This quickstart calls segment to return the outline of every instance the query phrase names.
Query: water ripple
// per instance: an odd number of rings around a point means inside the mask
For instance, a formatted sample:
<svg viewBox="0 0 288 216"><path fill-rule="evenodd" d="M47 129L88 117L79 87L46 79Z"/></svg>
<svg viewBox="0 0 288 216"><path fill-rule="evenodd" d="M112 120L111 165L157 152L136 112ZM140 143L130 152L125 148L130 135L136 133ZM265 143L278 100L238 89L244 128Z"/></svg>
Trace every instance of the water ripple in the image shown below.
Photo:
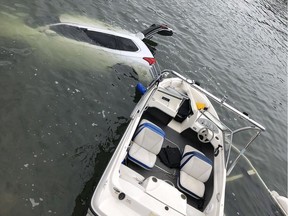
<svg viewBox="0 0 288 216"><path fill-rule="evenodd" d="M0 60L0 67L3 66L11 65L12 63L13 62L2 60Z"/></svg>
<svg viewBox="0 0 288 216"><path fill-rule="evenodd" d="M263 0L213 0L208 2L197 0L175 0L144 1L134 0L118 1L114 0L86 1L79 4L79 0L40 0L27 2L3 0L0 14L10 17L12 22L4 23L0 19L0 27L4 26L14 34L9 37L8 32L0 32L0 84L1 88L0 103L0 130L2 135L0 139L1 150L0 159L1 180L0 209L6 215L85 215L89 204L89 199L124 131L136 100L134 87L139 77L134 71L122 65L97 67L108 61L95 53L77 46L69 47L63 45L60 40L52 49L50 39L47 35L40 41L35 27L58 21L61 14L80 15L114 25L133 32L141 31L154 23L166 23L176 31L172 38L154 36L155 41L159 42L156 58L162 68L171 68L201 82L202 86L219 96L227 95L229 103L234 105L241 110L246 110L251 116L268 128L253 147L249 155L270 187L286 192L287 177L283 176L287 162L287 31L287 7L284 1ZM232 214L251 215L245 211L245 202L227 207ZM244 200L241 188L232 188L229 193L233 199ZM253 204L257 204L257 200L252 200Z"/></svg>

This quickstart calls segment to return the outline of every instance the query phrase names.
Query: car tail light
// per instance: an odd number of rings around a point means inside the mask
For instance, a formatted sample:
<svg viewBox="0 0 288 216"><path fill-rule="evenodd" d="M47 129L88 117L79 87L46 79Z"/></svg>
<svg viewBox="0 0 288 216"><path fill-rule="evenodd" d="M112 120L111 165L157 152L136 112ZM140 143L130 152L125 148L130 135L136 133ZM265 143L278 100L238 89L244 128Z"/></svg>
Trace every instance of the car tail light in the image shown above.
<svg viewBox="0 0 288 216"><path fill-rule="evenodd" d="M150 64L148 65L152 65L156 63L156 59L154 58L146 57L142 58Z"/></svg>

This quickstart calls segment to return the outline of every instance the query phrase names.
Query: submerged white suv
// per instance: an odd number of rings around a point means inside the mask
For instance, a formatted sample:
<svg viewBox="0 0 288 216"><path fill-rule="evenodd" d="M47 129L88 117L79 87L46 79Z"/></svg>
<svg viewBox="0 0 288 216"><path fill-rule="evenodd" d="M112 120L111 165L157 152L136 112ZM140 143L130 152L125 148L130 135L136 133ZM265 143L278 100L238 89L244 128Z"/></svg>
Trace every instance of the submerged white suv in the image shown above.
<svg viewBox="0 0 288 216"><path fill-rule="evenodd" d="M156 63L154 56L156 49L157 43L151 40L151 39L156 33L163 36L172 36L174 31L165 25L158 25L152 24L149 28L135 34L117 31L115 31L101 27L102 28L93 27L84 25L80 25L72 23L57 23L55 24L48 25L49 29L58 34L65 37L76 41L77 42L85 43L98 49L101 49L114 54L123 56L126 59L130 61L137 62L142 65L146 66L150 70L152 66Z"/></svg>

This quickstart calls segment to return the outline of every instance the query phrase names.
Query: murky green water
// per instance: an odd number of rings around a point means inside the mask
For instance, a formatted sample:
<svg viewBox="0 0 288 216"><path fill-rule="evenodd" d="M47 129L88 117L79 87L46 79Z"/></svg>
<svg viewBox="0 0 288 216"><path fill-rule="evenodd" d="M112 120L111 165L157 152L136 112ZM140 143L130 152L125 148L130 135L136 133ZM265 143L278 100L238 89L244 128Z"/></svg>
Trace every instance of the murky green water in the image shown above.
<svg viewBox="0 0 288 216"><path fill-rule="evenodd" d="M263 124L267 130L252 147L248 155L269 187L283 195L287 194L287 12L286 1L214 1L138 1L134 0L120 1L107 0L103 1L42 1L10 1L2 0L0 8L0 146L0 215L85 215L93 191L129 121L129 115L136 103L135 86L139 77L130 67L124 66L111 67L117 60L89 49L41 34L36 28L57 21L60 15L69 14L74 17L83 16L82 20L92 19L107 23L133 32L144 29L153 23L166 23L176 31L172 38L156 38L159 43L157 57L160 67L173 69L201 82L209 90L220 96L227 95L229 103L248 113L256 120ZM236 196L235 205L226 206L226 211L233 215L250 215L245 206L258 200L243 199L242 188L229 188L226 194Z"/></svg>

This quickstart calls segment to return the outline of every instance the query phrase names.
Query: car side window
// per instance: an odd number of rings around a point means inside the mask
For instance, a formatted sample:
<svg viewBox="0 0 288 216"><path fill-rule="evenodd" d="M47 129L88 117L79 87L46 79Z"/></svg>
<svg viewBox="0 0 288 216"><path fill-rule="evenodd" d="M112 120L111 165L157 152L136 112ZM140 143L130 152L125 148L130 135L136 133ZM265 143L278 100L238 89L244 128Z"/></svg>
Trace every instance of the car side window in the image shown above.
<svg viewBox="0 0 288 216"><path fill-rule="evenodd" d="M115 36L112 35L99 32L96 32L87 30L86 32L85 30L86 35L97 45L112 49L117 49L117 45Z"/></svg>
<svg viewBox="0 0 288 216"><path fill-rule="evenodd" d="M56 32L60 35L68 38L80 41L89 43L93 43L93 42L85 33L85 31L86 29L73 26L65 25L53 25L49 27L52 30Z"/></svg>
<svg viewBox="0 0 288 216"><path fill-rule="evenodd" d="M124 51L128 51L135 52L139 50L135 43L130 39L105 33L101 32L91 31L81 27L65 25L53 25L55 26L50 26L50 29L65 37L85 42L112 49Z"/></svg>
<svg viewBox="0 0 288 216"><path fill-rule="evenodd" d="M138 48L132 40L125 38L121 37L117 37L116 41L117 40L118 49L121 50L126 51L130 51L134 52L138 51Z"/></svg>
<svg viewBox="0 0 288 216"><path fill-rule="evenodd" d="M122 37L104 33L100 32L90 31L88 30L84 33L86 33L88 37L92 39L96 44L107 48L125 51L131 51L133 52L138 51L138 48L132 40L127 38Z"/></svg>

